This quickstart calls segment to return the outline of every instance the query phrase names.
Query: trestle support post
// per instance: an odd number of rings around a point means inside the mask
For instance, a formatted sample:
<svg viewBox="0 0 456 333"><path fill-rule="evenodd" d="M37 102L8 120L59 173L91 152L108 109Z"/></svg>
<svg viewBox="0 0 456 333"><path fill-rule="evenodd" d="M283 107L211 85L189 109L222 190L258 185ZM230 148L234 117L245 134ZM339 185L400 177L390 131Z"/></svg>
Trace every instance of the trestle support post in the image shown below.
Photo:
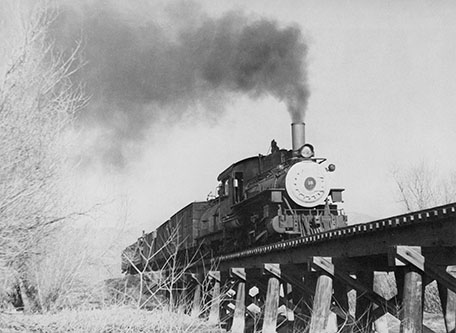
<svg viewBox="0 0 456 333"><path fill-rule="evenodd" d="M230 271L230 276L238 280L235 305L234 316L231 328L231 333L244 333L245 327L245 298L246 276L246 272L244 268L232 268Z"/></svg>
<svg viewBox="0 0 456 333"><path fill-rule="evenodd" d="M220 286L221 276L219 271L209 271L208 274L209 279L213 281L210 307L210 311L208 319L209 323L215 324L219 323L220 319L220 302L221 304Z"/></svg>
<svg viewBox="0 0 456 333"><path fill-rule="evenodd" d="M405 266L404 271L404 277L403 298L402 302L403 306L401 318L400 331L402 333L421 333L423 329L423 292L424 288L423 283L423 274L425 270L425 261L424 256L421 255L421 248L414 246L395 246L392 251L396 266Z"/></svg>
<svg viewBox="0 0 456 333"><path fill-rule="evenodd" d="M266 297L264 315L263 326L262 333L276 333L277 320L280 292L280 280L281 273L279 264L264 264L264 273L268 275L268 284Z"/></svg>
<svg viewBox="0 0 456 333"><path fill-rule="evenodd" d="M405 271L404 280L403 312L403 316L401 319L401 324L400 333L417 333L422 332L423 320L423 311L422 307L423 293L422 275L415 267L410 267Z"/></svg>
<svg viewBox="0 0 456 333"><path fill-rule="evenodd" d="M190 273L191 279L195 281L195 287L194 292L193 303L191 312L191 316L194 317L198 317L201 313L201 290L202 292L201 285L201 278L200 274L196 274L192 273L191 275Z"/></svg>
<svg viewBox="0 0 456 333"><path fill-rule="evenodd" d="M311 263L312 269L316 269L319 273L316 286L310 325L309 333L320 333L325 331L328 321L330 310L332 295L333 282L332 277L327 273L331 271L333 276L334 272L334 267L331 258L327 257L313 257Z"/></svg>

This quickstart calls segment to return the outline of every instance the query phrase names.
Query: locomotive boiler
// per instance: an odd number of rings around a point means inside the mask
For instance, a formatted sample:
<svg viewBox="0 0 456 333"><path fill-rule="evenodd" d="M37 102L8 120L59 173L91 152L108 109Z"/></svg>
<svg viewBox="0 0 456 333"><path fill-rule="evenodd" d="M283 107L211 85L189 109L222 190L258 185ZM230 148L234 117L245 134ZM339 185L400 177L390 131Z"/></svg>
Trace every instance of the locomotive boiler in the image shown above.
<svg viewBox="0 0 456 333"><path fill-rule="evenodd" d="M216 197L206 201L193 202L183 208L151 233L145 234L136 242L124 250L122 270L134 272L134 267L143 269L147 266L159 265L172 253L177 251L188 254L197 251L214 256L220 254L228 253L293 237L304 236L342 227L347 224L346 214L336 204L342 202L343 189L331 187L331 176L335 169L335 165L326 163L326 159L315 156L314 146L305 142L305 123L293 123L291 127L292 137L292 150L280 149L273 139L269 154L250 157L234 163L218 175L219 184ZM125 261L127 254L131 259Z"/></svg>

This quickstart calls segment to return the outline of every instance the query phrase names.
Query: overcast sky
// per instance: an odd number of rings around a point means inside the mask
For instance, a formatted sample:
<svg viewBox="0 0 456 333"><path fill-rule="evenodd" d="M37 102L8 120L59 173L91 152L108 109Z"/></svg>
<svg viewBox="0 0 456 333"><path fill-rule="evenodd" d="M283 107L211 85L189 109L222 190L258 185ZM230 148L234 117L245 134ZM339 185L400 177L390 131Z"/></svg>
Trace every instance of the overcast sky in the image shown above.
<svg viewBox="0 0 456 333"><path fill-rule="evenodd" d="M436 168L436 175L455 169L454 143L456 139L456 2L447 1L226 1L196 1L206 16L217 18L232 10L240 10L246 17L265 18L278 22L280 26L298 25L308 46L307 73L310 96L305 116L307 141L314 145L318 156L325 157L336 166L335 185L345 188L345 210L380 218L401 213L390 171L395 167L407 167L425 160ZM80 172L80 184L90 200L115 200L104 209L109 213L102 221L112 223L121 216L125 216L129 227L150 231L188 203L204 199L211 190L214 194L218 174L231 164L246 157L268 152L270 140L275 139L281 148L291 148L290 119L285 103L272 96L263 95L257 98L237 93L223 97L223 110L214 117L204 112L188 112L172 120L152 122L138 139L130 141L123 149L127 161L121 169L101 164L90 165ZM130 12L149 20L161 20L158 14L138 10L127 7ZM100 137L93 128L85 134L87 142ZM203 106L192 105L185 108L212 108L210 103ZM190 12L180 3L183 17ZM115 1L119 9L124 7L121 1Z"/></svg>

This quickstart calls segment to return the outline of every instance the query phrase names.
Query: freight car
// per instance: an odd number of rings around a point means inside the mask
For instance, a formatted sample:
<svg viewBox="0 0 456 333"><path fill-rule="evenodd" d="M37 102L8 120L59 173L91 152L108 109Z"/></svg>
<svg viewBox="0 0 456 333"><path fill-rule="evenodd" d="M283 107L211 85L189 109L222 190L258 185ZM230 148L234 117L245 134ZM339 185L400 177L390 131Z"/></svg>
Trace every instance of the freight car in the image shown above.
<svg viewBox="0 0 456 333"><path fill-rule="evenodd" d="M343 189L331 187L330 178L336 166L327 163L325 158L315 157L314 146L305 142L305 123L292 123L292 150L280 149L273 139L270 154L250 157L232 164L218 176L219 183L217 196L210 200L190 203L151 233L145 234L135 243L124 250L122 270L134 273L134 266L143 269L160 267L169 256L177 253L181 256L193 256L197 250L200 255L216 255L236 251L293 237L299 237L345 226L348 218L336 204L342 201ZM128 261L126 250L130 253Z"/></svg>

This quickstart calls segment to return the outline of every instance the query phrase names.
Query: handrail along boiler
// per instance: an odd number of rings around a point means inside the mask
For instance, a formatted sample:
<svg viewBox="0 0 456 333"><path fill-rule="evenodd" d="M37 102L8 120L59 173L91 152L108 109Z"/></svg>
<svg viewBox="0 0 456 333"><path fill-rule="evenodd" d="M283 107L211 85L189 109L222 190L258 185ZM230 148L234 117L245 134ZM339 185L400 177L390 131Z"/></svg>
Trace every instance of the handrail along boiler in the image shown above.
<svg viewBox="0 0 456 333"><path fill-rule="evenodd" d="M342 209L337 208L337 203L342 201L343 189L330 187L330 174L336 169L333 164L327 165L325 158L314 157L314 146L305 142L305 123L292 123L292 150L280 149L273 139L270 154L254 156L232 164L218 176L219 185L217 197L210 200L190 203L151 233L145 234L136 242L125 249L122 262L122 271L135 272L132 266L156 265L165 259L176 248L170 249L169 237L173 234L180 251L192 252L196 249L210 252L214 255L236 251L258 245L274 242L293 237L304 236L342 227L347 225L347 218ZM125 260L125 254L134 259ZM146 260L154 256L153 263Z"/></svg>

